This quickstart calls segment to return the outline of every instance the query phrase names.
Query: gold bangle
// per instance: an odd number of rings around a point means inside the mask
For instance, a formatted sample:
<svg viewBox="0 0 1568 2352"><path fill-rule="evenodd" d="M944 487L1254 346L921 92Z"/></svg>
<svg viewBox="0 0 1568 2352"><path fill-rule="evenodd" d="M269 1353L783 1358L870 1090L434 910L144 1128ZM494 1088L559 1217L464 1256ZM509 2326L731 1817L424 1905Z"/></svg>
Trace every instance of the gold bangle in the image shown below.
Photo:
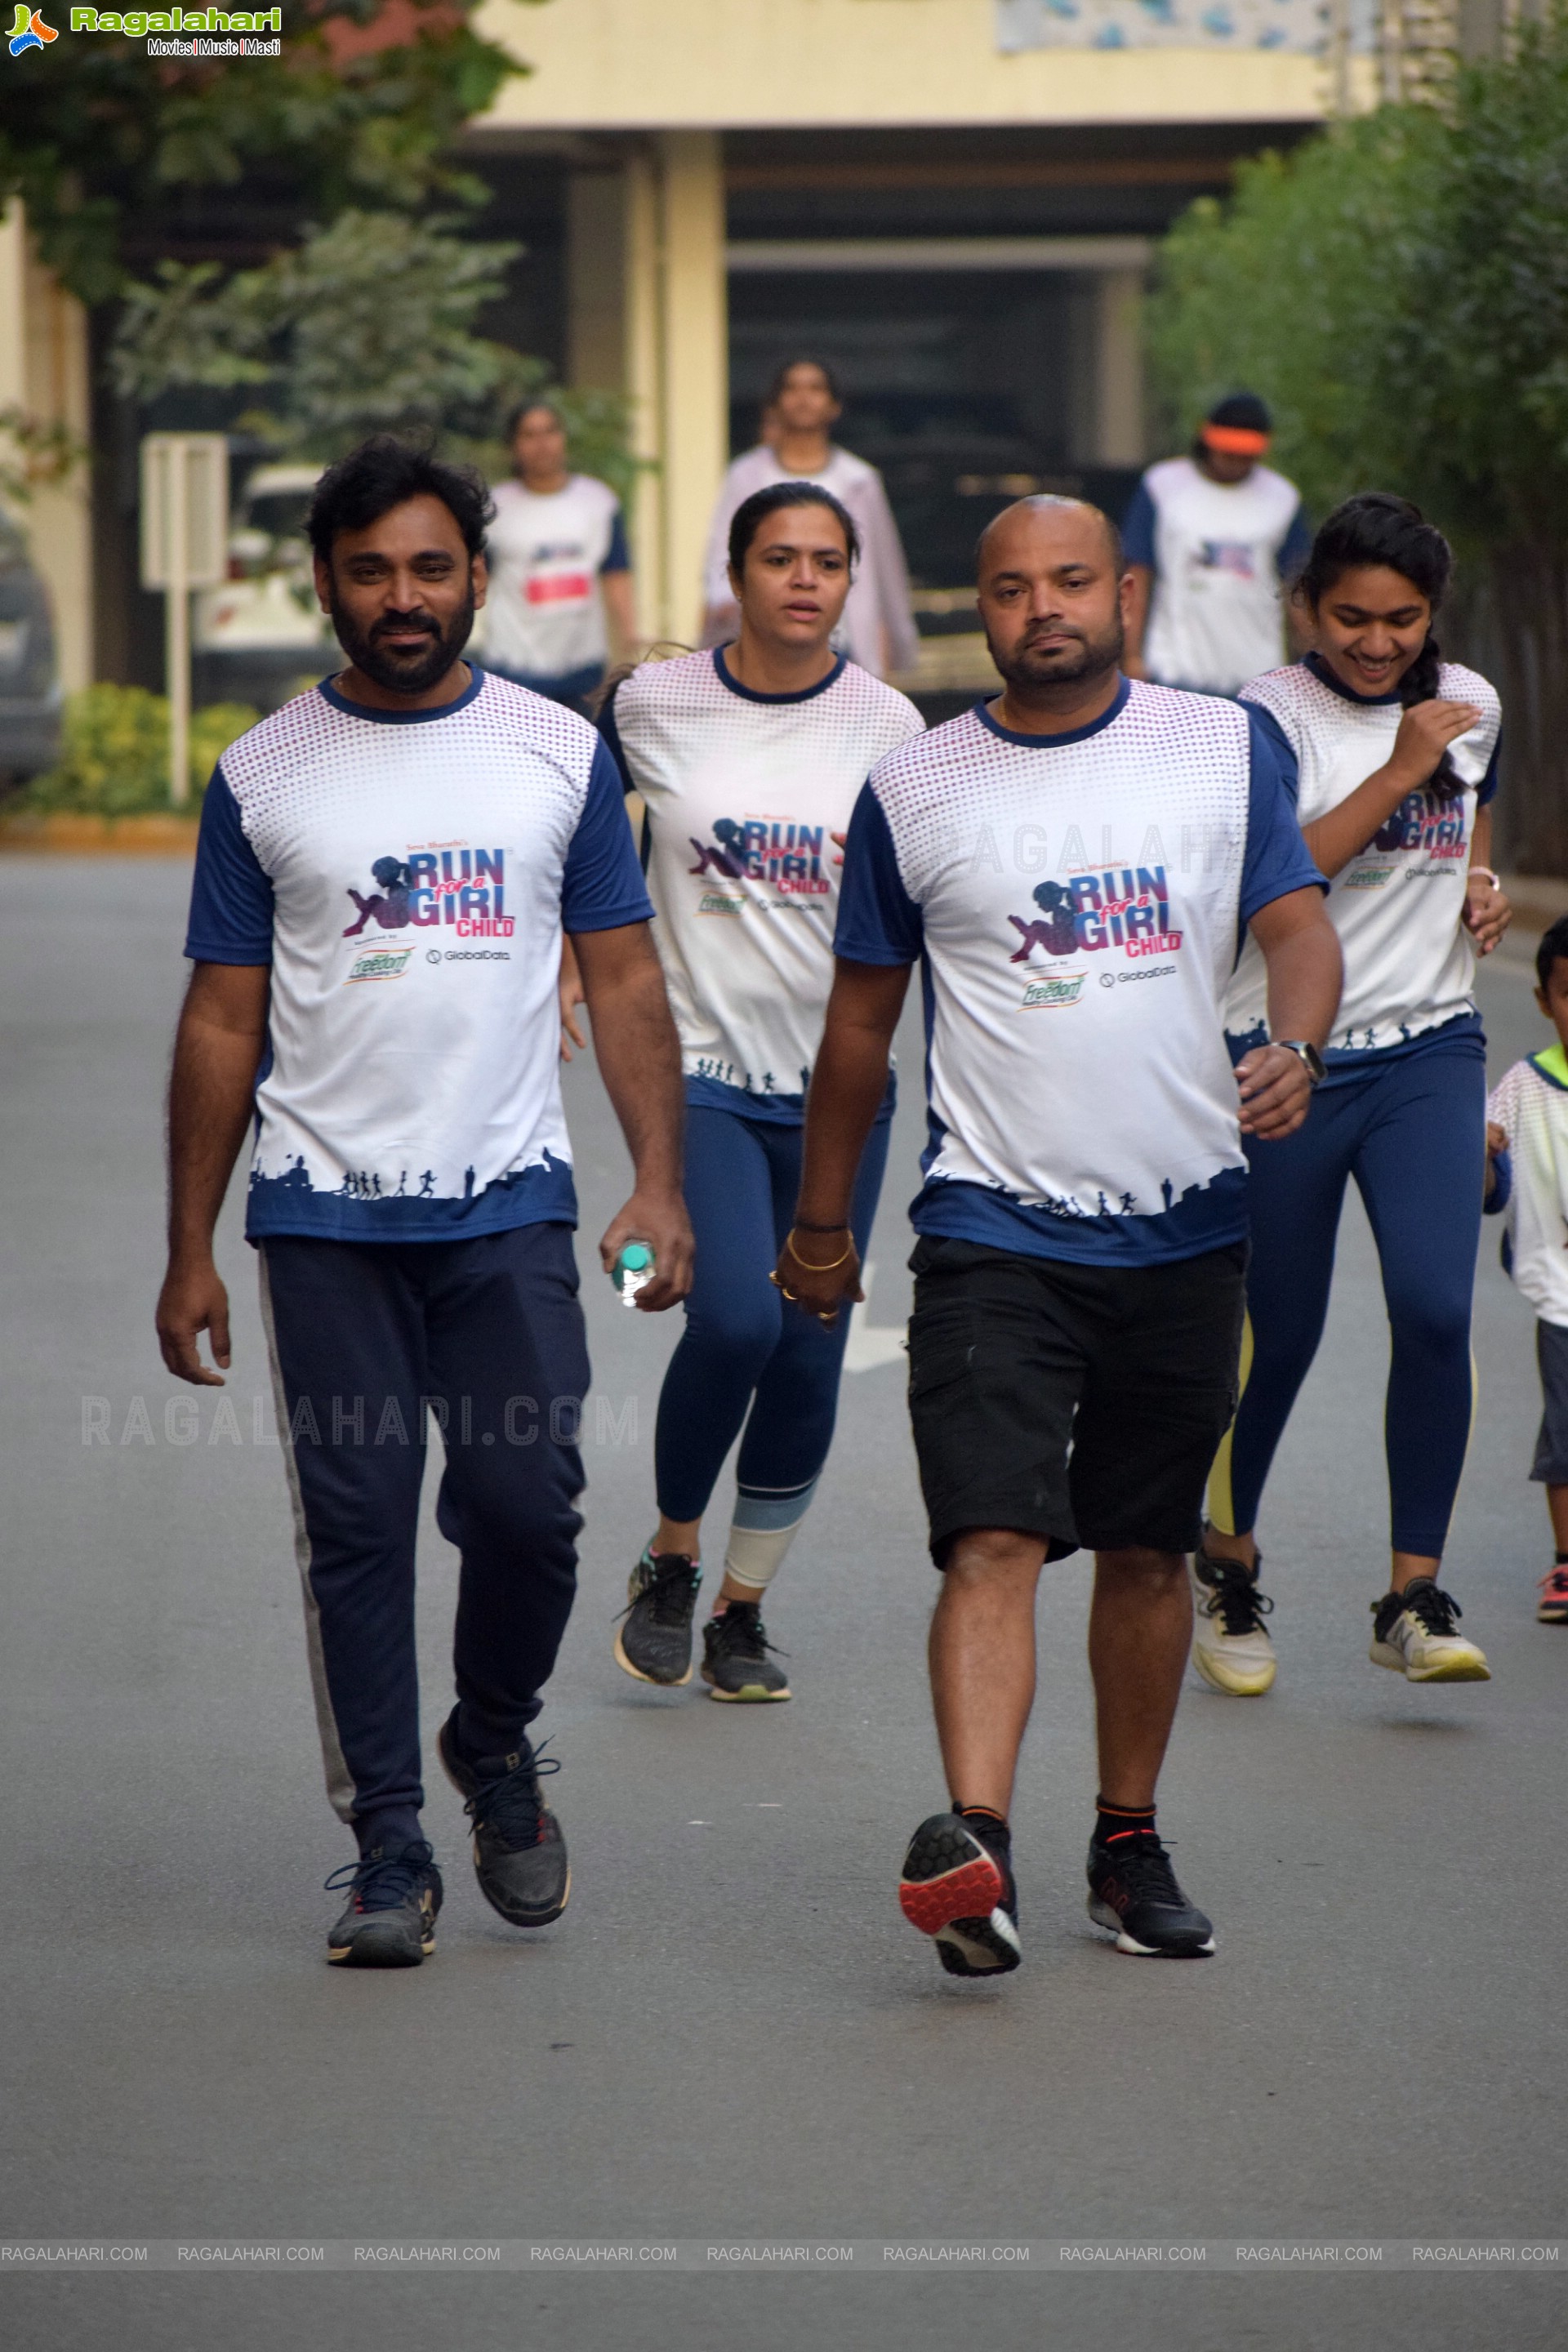
<svg viewBox="0 0 1568 2352"><path fill-rule="evenodd" d="M825 1264L818 1264L806 1260L795 1247L794 1238L795 1228L792 1226L784 1246L805 1270L818 1273L833 1270L846 1263L853 1251L853 1240L839 1257Z"/></svg>

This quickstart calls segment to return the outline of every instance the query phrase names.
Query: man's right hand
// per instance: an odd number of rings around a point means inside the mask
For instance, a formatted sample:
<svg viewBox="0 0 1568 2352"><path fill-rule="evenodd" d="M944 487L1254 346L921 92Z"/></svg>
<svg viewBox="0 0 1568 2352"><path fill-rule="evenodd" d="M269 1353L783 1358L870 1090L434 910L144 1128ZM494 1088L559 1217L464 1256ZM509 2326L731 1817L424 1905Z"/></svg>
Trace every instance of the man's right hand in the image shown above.
<svg viewBox="0 0 1568 2352"><path fill-rule="evenodd" d="M1449 745L1479 723L1482 714L1477 706L1436 697L1406 709L1402 715L1388 766L1414 790L1420 790L1433 776Z"/></svg>
<svg viewBox="0 0 1568 2352"><path fill-rule="evenodd" d="M201 1360L197 1342L200 1332L209 1330L215 1364L226 1370L231 1363L229 1308L226 1290L211 1258L192 1267L171 1263L160 1295L156 1313L156 1324L163 1362L172 1374L194 1385L224 1386L219 1370L209 1370Z"/></svg>
<svg viewBox="0 0 1568 2352"><path fill-rule="evenodd" d="M836 1234L792 1233L786 1239L772 1277L785 1299L831 1329L844 1306L863 1301L859 1259L847 1228ZM807 1255L796 1255L797 1244Z"/></svg>

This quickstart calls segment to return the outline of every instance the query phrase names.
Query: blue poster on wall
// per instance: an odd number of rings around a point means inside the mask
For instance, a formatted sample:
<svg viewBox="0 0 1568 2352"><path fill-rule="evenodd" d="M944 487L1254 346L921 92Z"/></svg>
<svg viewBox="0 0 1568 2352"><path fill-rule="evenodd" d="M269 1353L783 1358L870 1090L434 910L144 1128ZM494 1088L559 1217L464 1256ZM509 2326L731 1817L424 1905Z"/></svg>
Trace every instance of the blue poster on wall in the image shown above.
<svg viewBox="0 0 1568 2352"><path fill-rule="evenodd" d="M1321 54L1331 40L1333 12L1327 0L995 0L998 47L1007 53L1048 47L1113 48L1153 46L1237 49L1249 47ZM1347 28L1352 47L1370 47L1373 9L1364 0L1352 0Z"/></svg>

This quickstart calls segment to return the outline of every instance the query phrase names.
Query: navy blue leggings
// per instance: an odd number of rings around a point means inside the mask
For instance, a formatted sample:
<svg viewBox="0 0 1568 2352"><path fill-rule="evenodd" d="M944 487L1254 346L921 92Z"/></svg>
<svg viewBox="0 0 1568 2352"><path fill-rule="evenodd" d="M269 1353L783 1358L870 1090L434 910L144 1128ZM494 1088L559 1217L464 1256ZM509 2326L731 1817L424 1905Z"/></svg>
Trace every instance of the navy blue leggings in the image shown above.
<svg viewBox="0 0 1568 2352"><path fill-rule="evenodd" d="M1329 1303L1337 1228L1348 1178L1358 1184L1377 1247L1393 1344L1384 1422L1393 1549L1440 1559L1465 1458L1473 1407L1470 1316L1482 1204L1485 1105L1484 1040L1473 1032L1393 1059L1364 1076L1336 1079L1318 1091L1303 1128L1287 1140L1248 1146L1252 1250L1247 1287L1251 1356L1235 1423L1216 1461L1210 1488L1210 1518L1225 1533L1252 1530L1274 1453L1321 1338Z"/></svg>
<svg viewBox="0 0 1568 2352"><path fill-rule="evenodd" d="M808 1494L826 1460L833 1433L848 1314L831 1330L786 1303L768 1277L790 1228L801 1175L803 1128L696 1106L688 1111L685 1193L696 1237L695 1279L685 1307L685 1330L665 1373L656 1433L657 1498L660 1512L676 1522L702 1517L729 1449L745 1422L736 1475L741 1496L780 1502ZM873 1127L858 1172L850 1214L856 1245L863 1258L886 1165L890 1123L884 1118ZM832 1237L822 1237L814 1254L832 1254Z"/></svg>

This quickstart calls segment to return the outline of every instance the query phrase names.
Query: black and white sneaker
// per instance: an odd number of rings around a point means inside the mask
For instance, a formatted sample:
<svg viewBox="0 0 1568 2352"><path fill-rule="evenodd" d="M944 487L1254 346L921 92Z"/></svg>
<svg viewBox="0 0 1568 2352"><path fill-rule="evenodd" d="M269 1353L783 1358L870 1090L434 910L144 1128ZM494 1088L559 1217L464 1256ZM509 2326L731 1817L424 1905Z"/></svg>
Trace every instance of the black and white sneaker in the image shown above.
<svg viewBox="0 0 1568 2352"><path fill-rule="evenodd" d="M383 1969L416 1967L434 1952L436 1919L443 1899L442 1880L429 1843L418 1840L390 1854L379 1847L331 1874L324 1884L327 1891L349 1890L350 1901L328 1935L328 1959L331 1965Z"/></svg>
<svg viewBox="0 0 1568 2352"><path fill-rule="evenodd" d="M792 1696L786 1674L774 1662L777 1654L767 1642L759 1603L731 1601L721 1614L710 1618L704 1629L704 1654L701 1675L713 1698L728 1702L765 1702L788 1700Z"/></svg>
<svg viewBox="0 0 1568 2352"><path fill-rule="evenodd" d="M655 1554L646 1548L630 1574L627 1606L615 1637L614 1653L617 1664L632 1677L665 1686L684 1686L692 1677L692 1622L702 1571L697 1562L683 1553Z"/></svg>
<svg viewBox="0 0 1568 2352"><path fill-rule="evenodd" d="M942 1969L952 1975L972 1977L1007 1972L1018 1967L1021 1958L1016 1888L1010 1861L1010 1835L1005 1826L947 1812L930 1817L916 1830L905 1856L899 1890L900 1907L910 1924L934 1939Z"/></svg>
<svg viewBox="0 0 1568 2352"><path fill-rule="evenodd" d="M456 1743L457 1709L438 1734L438 1752L447 1775L466 1800L465 1809L473 1825L473 1859L479 1888L492 1906L512 1925L531 1928L550 1924L562 1915L569 1898L571 1877L566 1846L559 1821L542 1805L538 1779L560 1769L558 1759L537 1757L525 1738L519 1751L469 1761Z"/></svg>
<svg viewBox="0 0 1568 2352"><path fill-rule="evenodd" d="M1400 1591L1392 1591L1372 1605L1374 1618L1373 1635L1369 1654L1372 1662L1401 1674L1413 1682L1489 1681L1489 1666L1479 1646L1458 1633L1457 1624L1463 1612L1452 1596L1441 1591L1432 1578L1415 1578Z"/></svg>
<svg viewBox="0 0 1568 2352"><path fill-rule="evenodd" d="M1097 1925L1115 1932L1117 1950L1137 1956L1205 1957L1215 1952L1212 1922L1186 1899L1176 1880L1165 1848L1155 1831L1140 1829L1117 1837L1111 1845L1091 1841L1088 1854L1089 1915Z"/></svg>

